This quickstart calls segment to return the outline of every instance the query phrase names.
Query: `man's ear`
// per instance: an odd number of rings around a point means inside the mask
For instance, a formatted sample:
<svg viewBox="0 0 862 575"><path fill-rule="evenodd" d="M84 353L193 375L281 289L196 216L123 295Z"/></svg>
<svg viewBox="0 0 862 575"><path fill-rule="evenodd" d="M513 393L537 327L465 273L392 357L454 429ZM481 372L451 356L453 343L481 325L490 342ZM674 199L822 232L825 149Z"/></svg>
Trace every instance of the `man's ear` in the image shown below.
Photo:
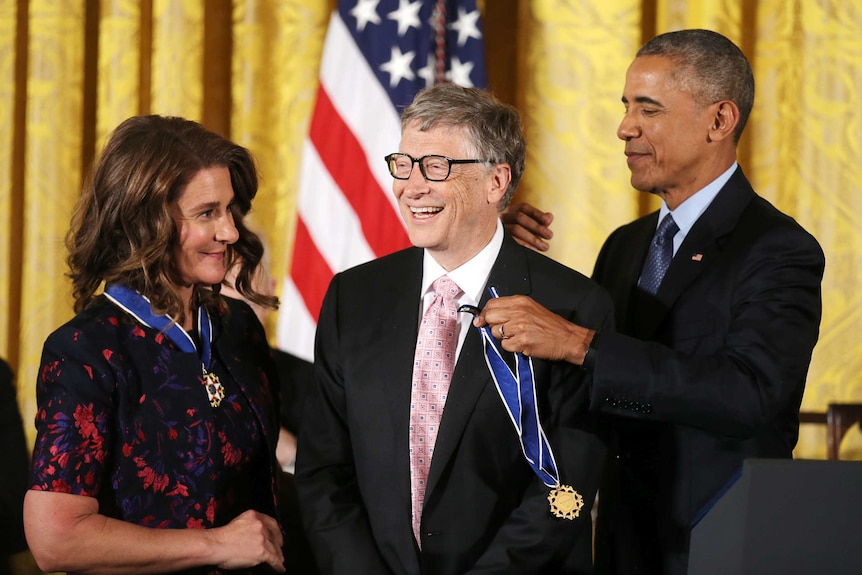
<svg viewBox="0 0 862 575"><path fill-rule="evenodd" d="M494 166L491 176L491 185L488 194L487 200L489 204L497 204L504 196L511 181L511 166L507 163L499 163Z"/></svg>
<svg viewBox="0 0 862 575"><path fill-rule="evenodd" d="M713 105L715 110L708 136L710 141L720 141L728 138L732 138L735 129L738 124L740 115L738 107L734 102L727 100L723 100Z"/></svg>

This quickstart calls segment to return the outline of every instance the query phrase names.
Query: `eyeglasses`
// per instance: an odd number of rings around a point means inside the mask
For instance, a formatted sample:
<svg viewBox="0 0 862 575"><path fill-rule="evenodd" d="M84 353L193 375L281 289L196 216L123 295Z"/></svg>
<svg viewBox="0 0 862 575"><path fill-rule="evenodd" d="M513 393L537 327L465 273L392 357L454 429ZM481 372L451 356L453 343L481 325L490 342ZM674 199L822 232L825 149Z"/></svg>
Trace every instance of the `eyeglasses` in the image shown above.
<svg viewBox="0 0 862 575"><path fill-rule="evenodd" d="M427 155L417 159L408 154L400 153L392 153L385 157L389 171L393 178L406 181L410 177L414 164L418 163L423 177L427 180L437 182L446 180L449 176L452 164L494 163L494 160L470 159L454 159L439 155Z"/></svg>

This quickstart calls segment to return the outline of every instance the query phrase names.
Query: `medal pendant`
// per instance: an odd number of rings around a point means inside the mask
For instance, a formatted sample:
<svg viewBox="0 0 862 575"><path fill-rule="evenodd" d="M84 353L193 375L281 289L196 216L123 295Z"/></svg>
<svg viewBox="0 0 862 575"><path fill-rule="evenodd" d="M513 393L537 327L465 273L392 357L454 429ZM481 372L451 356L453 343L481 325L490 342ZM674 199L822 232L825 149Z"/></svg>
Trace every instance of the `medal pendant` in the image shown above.
<svg viewBox="0 0 862 575"><path fill-rule="evenodd" d="M216 374L203 370L203 381L211 407L218 407L225 396L225 391Z"/></svg>
<svg viewBox="0 0 862 575"><path fill-rule="evenodd" d="M559 484L550 491L548 498L550 509L555 517L571 520L579 516L580 512L583 507L584 503L583 497L576 491L571 486Z"/></svg>

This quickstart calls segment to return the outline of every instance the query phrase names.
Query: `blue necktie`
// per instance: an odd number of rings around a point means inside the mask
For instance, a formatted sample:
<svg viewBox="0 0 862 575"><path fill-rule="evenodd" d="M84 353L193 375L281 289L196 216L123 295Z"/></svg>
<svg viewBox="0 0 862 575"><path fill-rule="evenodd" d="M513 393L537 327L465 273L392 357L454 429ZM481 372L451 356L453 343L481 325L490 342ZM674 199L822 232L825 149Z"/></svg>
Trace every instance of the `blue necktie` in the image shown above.
<svg viewBox="0 0 862 575"><path fill-rule="evenodd" d="M638 285L641 289L651 294L656 294L673 256L673 238L679 229L669 212L659 225L652 240L643 270L639 280Z"/></svg>

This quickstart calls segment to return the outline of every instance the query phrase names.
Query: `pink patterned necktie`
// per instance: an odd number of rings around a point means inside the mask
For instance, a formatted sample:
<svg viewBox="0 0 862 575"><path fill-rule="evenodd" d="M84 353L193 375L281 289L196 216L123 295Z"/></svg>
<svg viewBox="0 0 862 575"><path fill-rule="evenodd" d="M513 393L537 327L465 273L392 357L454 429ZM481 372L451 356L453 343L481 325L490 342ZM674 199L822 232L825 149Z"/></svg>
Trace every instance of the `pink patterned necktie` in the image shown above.
<svg viewBox="0 0 862 575"><path fill-rule="evenodd" d="M444 275L433 282L431 288L434 293L434 299L422 318L417 339L412 384L409 434L413 531L417 542L421 542L419 531L427 479L439 426L456 360L456 351L458 336L457 299L463 292L448 276Z"/></svg>

